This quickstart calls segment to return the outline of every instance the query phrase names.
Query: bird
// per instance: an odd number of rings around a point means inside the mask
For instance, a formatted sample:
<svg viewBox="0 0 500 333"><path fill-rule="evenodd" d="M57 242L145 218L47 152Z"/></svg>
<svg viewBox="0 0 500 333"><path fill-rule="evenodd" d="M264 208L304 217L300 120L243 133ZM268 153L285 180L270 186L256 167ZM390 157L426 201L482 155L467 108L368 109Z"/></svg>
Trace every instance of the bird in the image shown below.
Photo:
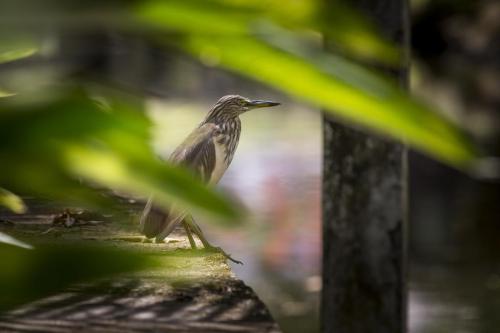
<svg viewBox="0 0 500 333"><path fill-rule="evenodd" d="M190 170L206 184L213 185L218 183L231 163L238 145L241 131L241 124L240 115L253 109L277 106L281 103L264 100L253 100L237 95L227 95L220 98L211 108L203 120L171 154L169 161L174 164L184 166ZM215 250L221 253L228 259L239 264L243 264L239 261L234 259L219 247L213 246L209 243L198 225L190 213L173 205L168 209L155 204L154 197L150 197L145 206L140 219L140 231L147 239L154 238L156 242L161 242L181 223L187 235L190 245L194 249L198 248L192 234L197 236L206 249Z"/></svg>

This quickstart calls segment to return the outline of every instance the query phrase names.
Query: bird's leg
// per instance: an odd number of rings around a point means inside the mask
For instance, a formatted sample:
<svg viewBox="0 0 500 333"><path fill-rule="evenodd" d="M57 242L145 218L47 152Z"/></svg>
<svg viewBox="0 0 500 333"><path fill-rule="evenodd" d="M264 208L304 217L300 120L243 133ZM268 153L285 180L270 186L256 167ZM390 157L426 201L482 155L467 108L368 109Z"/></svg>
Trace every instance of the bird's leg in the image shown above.
<svg viewBox="0 0 500 333"><path fill-rule="evenodd" d="M219 252L229 260L235 263L240 264L244 264L242 262L233 258L228 254L221 248L220 247L212 246L208 241L203 234L200 227L196 223L191 215L187 215L189 216L186 216L185 220L189 227L198 237L202 243L204 247L208 250L211 250Z"/></svg>
<svg viewBox="0 0 500 333"><path fill-rule="evenodd" d="M182 224L187 235L191 248L196 250L197 248L195 241L192 235L191 229L188 223L187 221L186 223L186 217L182 222Z"/></svg>

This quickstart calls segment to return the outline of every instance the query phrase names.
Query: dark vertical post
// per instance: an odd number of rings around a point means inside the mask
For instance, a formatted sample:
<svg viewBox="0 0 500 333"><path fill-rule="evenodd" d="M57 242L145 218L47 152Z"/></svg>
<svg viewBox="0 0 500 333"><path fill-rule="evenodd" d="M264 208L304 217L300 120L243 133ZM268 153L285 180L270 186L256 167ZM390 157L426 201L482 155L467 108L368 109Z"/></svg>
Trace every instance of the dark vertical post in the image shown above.
<svg viewBox="0 0 500 333"><path fill-rule="evenodd" d="M406 183L406 150L402 145L348 128L324 117L323 227L323 284L322 307L322 331L326 333L400 333L406 330ZM349 2L376 22L387 36L407 50L408 26L408 10L406 0L356 0ZM406 61L402 61L401 69L387 71L400 79L402 87L406 86L407 72Z"/></svg>

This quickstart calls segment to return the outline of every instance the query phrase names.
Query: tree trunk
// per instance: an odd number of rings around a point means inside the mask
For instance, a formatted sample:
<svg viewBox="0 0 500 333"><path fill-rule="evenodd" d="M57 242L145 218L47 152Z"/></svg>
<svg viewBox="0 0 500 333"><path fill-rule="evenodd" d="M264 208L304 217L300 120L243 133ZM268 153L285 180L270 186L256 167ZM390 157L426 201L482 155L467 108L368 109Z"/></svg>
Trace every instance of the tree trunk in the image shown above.
<svg viewBox="0 0 500 333"><path fill-rule="evenodd" d="M348 128L325 116L324 121L323 225L323 270L322 331L338 333L368 333L372 332L389 333L404 332L406 327L406 186L406 150L402 145ZM408 21L406 0L381 0L377 1L360 0L349 2L373 19L387 36L407 50ZM399 78L402 86L406 87L407 67L403 63L398 71L391 70L390 74Z"/></svg>

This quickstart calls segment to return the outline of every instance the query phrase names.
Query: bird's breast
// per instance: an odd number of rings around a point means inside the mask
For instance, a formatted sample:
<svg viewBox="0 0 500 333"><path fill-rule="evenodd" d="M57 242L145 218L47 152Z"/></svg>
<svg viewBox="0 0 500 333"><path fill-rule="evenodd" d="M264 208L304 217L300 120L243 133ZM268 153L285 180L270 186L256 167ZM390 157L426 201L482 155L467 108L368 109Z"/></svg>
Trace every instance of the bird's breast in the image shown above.
<svg viewBox="0 0 500 333"><path fill-rule="evenodd" d="M215 148L215 166L210 178L209 183L214 184L218 183L230 164L236 150L239 140L241 129L241 124L239 118L236 118L226 121L219 125L220 131L216 136L212 138Z"/></svg>
<svg viewBox="0 0 500 333"><path fill-rule="evenodd" d="M215 166L213 171L211 175L209 183L214 184L218 183L227 169L232 159L227 157L229 152L227 146L224 142L223 137L222 139L220 135L218 138L214 138L215 154Z"/></svg>

